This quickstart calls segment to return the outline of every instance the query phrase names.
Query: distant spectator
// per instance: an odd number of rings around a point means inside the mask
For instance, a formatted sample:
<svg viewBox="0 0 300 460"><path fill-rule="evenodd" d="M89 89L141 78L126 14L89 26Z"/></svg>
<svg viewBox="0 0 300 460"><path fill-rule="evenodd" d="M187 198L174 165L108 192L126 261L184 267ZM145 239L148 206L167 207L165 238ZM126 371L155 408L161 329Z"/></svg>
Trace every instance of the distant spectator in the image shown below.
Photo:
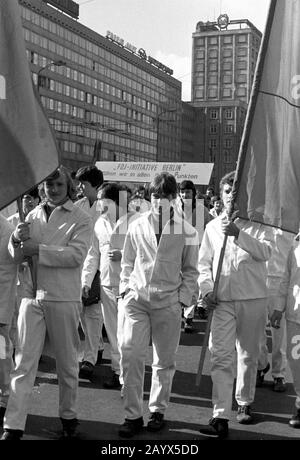
<svg viewBox="0 0 300 460"><path fill-rule="evenodd" d="M223 209L223 205L221 197L218 195L216 195L211 198L212 210L211 208L210 213L214 218L220 215Z"/></svg>

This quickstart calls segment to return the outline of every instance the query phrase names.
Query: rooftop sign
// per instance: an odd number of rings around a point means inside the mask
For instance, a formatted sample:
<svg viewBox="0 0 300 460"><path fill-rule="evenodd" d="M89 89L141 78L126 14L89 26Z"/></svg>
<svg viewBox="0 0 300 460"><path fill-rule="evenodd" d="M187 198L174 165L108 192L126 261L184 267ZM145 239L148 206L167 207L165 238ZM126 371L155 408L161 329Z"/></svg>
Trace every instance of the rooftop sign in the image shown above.
<svg viewBox="0 0 300 460"><path fill-rule="evenodd" d="M43 0L44 2L49 4L55 7L61 11L76 19L80 18L79 17L79 4L78 4L71 0Z"/></svg>
<svg viewBox="0 0 300 460"><path fill-rule="evenodd" d="M161 70L170 75L173 75L173 70L163 64L152 57L147 55L144 49L143 48L137 49L138 48L129 43L124 41L124 40L113 33L109 31L107 31L106 38L136 55L140 58L155 66L157 68Z"/></svg>

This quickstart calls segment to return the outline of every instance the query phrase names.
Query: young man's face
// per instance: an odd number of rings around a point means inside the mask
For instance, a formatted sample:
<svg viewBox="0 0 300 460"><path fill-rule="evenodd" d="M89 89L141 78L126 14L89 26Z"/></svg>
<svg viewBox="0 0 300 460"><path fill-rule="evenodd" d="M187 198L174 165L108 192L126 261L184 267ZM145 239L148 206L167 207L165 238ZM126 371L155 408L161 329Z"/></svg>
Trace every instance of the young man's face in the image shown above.
<svg viewBox="0 0 300 460"><path fill-rule="evenodd" d="M173 199L173 195L172 194L168 195L162 194L164 193L152 193L151 196L151 204L152 210L154 214L164 214L170 211L170 206Z"/></svg>
<svg viewBox="0 0 300 460"><path fill-rule="evenodd" d="M228 184L224 184L222 190L222 200L226 209L229 210L231 204L232 194L232 186Z"/></svg>
<svg viewBox="0 0 300 460"><path fill-rule="evenodd" d="M193 197L193 190L191 189L181 189L179 193L180 193L180 197L184 200L185 199L190 199L190 201Z"/></svg>
<svg viewBox="0 0 300 460"><path fill-rule="evenodd" d="M90 200L95 200L97 196L97 191L96 187L93 187L90 182L86 181L80 181L78 187L79 189L83 194L86 197Z"/></svg>
<svg viewBox="0 0 300 460"><path fill-rule="evenodd" d="M60 203L65 201L67 197L68 190L67 183L67 179L65 175L60 174L58 178L54 179L46 180L44 183L44 187L45 195L49 203L53 205L58 206Z"/></svg>
<svg viewBox="0 0 300 460"><path fill-rule="evenodd" d="M24 195L22 199L22 205L23 213L26 215L37 206L39 200L37 199L39 198L35 198L30 195Z"/></svg>

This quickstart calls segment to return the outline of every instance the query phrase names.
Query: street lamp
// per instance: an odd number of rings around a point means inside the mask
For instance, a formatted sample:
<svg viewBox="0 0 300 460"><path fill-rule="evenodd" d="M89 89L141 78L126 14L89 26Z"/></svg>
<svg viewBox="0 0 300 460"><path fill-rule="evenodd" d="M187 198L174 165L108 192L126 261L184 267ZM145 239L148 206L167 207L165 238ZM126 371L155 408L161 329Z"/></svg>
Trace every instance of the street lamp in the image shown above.
<svg viewBox="0 0 300 460"><path fill-rule="evenodd" d="M161 117L163 114L168 113L176 112L179 110L175 107L170 107L172 108L166 108L162 110L157 115L155 120L156 120L157 126L157 130L156 149L156 161L158 161L159 157L159 134L160 134L159 130L160 126L160 122L161 120L164 121ZM169 120L164 120L167 121Z"/></svg>
<svg viewBox="0 0 300 460"><path fill-rule="evenodd" d="M41 73L45 70L51 67L52 66L62 66L66 65L66 62L62 60L56 60L50 62L46 65L39 69L39 70L37 73L38 80L37 81L37 86L38 92L39 92L41 84Z"/></svg>

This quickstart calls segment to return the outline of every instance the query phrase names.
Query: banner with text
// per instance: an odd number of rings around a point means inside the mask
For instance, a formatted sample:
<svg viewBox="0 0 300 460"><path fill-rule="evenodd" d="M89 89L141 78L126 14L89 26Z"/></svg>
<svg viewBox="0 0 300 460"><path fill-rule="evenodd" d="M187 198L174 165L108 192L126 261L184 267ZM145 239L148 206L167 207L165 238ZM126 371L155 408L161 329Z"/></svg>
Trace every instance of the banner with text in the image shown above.
<svg viewBox="0 0 300 460"><path fill-rule="evenodd" d="M156 162L110 162L100 161L96 163L97 168L103 172L104 178L107 181L144 182L151 182L155 175L164 172L168 172L174 175L178 183L184 180L190 180L199 185L208 185L209 183L214 164L212 163L178 163Z"/></svg>

